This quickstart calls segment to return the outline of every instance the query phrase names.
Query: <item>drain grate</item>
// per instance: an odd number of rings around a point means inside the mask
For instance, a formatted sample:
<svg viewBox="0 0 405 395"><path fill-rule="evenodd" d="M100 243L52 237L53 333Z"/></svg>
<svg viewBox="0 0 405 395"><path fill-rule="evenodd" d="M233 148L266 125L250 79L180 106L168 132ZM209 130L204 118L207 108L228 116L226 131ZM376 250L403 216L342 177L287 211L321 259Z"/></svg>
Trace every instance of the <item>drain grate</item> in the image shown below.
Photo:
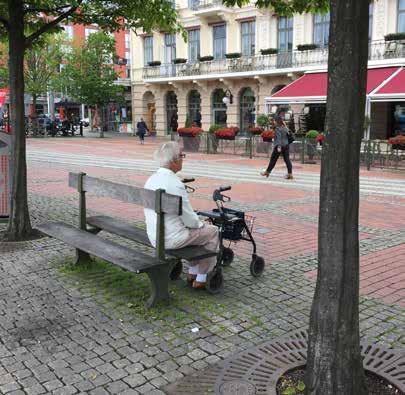
<svg viewBox="0 0 405 395"><path fill-rule="evenodd" d="M237 354L227 359L220 365L215 366L197 374L187 377L166 390L166 394L183 394L204 395L212 393L219 395L252 395L257 394L276 395L276 385L280 377L287 371L306 364L308 337L306 330L298 330L286 336L265 343ZM364 359L363 364L365 369L383 377L403 392L405 391L405 350L394 350L363 340L361 344L361 352Z"/></svg>

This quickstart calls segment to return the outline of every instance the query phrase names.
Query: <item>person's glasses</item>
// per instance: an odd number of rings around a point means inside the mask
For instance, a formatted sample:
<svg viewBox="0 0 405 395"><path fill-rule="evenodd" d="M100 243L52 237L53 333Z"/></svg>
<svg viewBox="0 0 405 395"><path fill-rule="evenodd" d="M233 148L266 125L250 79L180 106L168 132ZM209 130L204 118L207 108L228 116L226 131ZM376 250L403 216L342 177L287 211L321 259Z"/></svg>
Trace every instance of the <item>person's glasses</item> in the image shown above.
<svg viewBox="0 0 405 395"><path fill-rule="evenodd" d="M182 153L179 155L179 159L180 158L182 159L186 157L186 154Z"/></svg>

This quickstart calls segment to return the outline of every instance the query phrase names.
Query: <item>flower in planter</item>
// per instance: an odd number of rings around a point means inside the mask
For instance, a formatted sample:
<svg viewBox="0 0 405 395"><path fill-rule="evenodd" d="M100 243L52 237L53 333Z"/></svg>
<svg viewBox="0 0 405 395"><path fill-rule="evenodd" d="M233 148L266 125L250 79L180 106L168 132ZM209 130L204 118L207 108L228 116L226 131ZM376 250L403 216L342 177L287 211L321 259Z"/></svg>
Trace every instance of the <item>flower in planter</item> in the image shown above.
<svg viewBox="0 0 405 395"><path fill-rule="evenodd" d="M159 61L150 61L149 63L148 61L148 66L153 67L160 66L161 64L161 62Z"/></svg>
<svg viewBox="0 0 405 395"><path fill-rule="evenodd" d="M218 139L223 139L234 140L236 135L239 131L239 128L237 127L225 127L215 131L215 134Z"/></svg>
<svg viewBox="0 0 405 395"><path fill-rule="evenodd" d="M201 56L197 59L201 62L205 62L212 61L214 60L214 57L211 55L207 55L209 56Z"/></svg>
<svg viewBox="0 0 405 395"><path fill-rule="evenodd" d="M399 33L394 33L388 34L384 36L385 41L392 41L401 40L405 40L405 33L401 32Z"/></svg>
<svg viewBox="0 0 405 395"><path fill-rule="evenodd" d="M234 59L239 58L243 55L241 53L237 52L233 53L226 53L225 56L227 59Z"/></svg>
<svg viewBox="0 0 405 395"><path fill-rule="evenodd" d="M196 137L200 135L203 131L201 128L197 127L185 127L183 128L178 128L177 131L180 137Z"/></svg>
<svg viewBox="0 0 405 395"><path fill-rule="evenodd" d="M263 131L264 130L260 127L251 127L250 129L249 127L249 132L253 135L261 135L261 134Z"/></svg>
<svg viewBox="0 0 405 395"><path fill-rule="evenodd" d="M321 144L322 144L322 143L325 139L325 135L323 133L319 133L317 137L316 135L316 141Z"/></svg>
<svg viewBox="0 0 405 395"><path fill-rule="evenodd" d="M275 134L274 130L266 130L261 133L261 138L262 136L263 141L270 141L274 138Z"/></svg>
<svg viewBox="0 0 405 395"><path fill-rule="evenodd" d="M187 62L187 59L183 58L175 58L174 60L173 58L173 63L176 64L183 64Z"/></svg>
<svg viewBox="0 0 405 395"><path fill-rule="evenodd" d="M297 50L300 51L304 51L313 50L318 48L318 45L316 44L300 44L302 45L297 45Z"/></svg>
<svg viewBox="0 0 405 395"><path fill-rule="evenodd" d="M276 48L267 48L265 49L261 49L260 51L262 55L269 55L276 54L278 53L278 49Z"/></svg>
<svg viewBox="0 0 405 395"><path fill-rule="evenodd" d="M388 144L393 145L400 145L405 144L405 136L401 135L397 135L397 136L389 138L388 140Z"/></svg>

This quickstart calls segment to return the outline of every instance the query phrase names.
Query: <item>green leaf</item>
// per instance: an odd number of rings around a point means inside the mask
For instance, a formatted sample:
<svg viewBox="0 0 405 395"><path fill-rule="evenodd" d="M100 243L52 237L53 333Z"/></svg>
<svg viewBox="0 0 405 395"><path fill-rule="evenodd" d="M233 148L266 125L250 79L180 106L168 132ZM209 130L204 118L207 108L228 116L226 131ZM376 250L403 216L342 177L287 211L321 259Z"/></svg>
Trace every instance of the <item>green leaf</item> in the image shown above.
<svg viewBox="0 0 405 395"><path fill-rule="evenodd" d="M296 389L293 387L289 387L285 389L282 393L282 395L295 395L296 393Z"/></svg>
<svg viewBox="0 0 405 395"><path fill-rule="evenodd" d="M297 389L302 392L303 391L304 391L306 387L304 382L303 381L299 381L297 385Z"/></svg>

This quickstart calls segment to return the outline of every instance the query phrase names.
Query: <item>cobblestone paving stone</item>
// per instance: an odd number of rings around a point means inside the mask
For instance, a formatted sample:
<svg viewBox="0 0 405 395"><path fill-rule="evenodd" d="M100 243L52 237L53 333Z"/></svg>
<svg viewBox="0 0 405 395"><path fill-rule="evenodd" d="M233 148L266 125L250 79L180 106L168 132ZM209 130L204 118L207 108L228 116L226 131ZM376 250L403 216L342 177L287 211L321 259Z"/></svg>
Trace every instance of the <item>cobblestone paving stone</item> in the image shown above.
<svg viewBox="0 0 405 395"><path fill-rule="evenodd" d="M58 241L46 238L39 240L15 244L5 243L0 244L2 259L0 286L1 291L0 312L0 393L51 394L87 393L92 394L162 394L161 389L185 376L214 364L238 350L247 348L295 329L306 327L315 283L309 277L318 263L314 253L293 256L271 263L261 279L253 279L249 273L249 260L240 257L225 272L225 291L219 297L189 290L181 280L171 285L172 303L170 307L145 312L142 308L131 308L137 301L129 299L126 293L111 295L106 287L101 285L108 275L100 271L84 275L66 274L60 271L60 266L73 257L73 250ZM399 306L386 304L377 299L362 296L360 306L361 332L364 336L398 348L405 345L405 311ZM75 223L77 219L77 199L73 196L58 199L32 194L30 198L31 213L34 223L50 219ZM386 236L377 234L370 246L362 240L362 254L405 243L404 232L390 232ZM147 292L148 280L142 275L136 276L134 285L139 287L141 295ZM197 333L192 333L191 328L200 328Z"/></svg>
<svg viewBox="0 0 405 395"><path fill-rule="evenodd" d="M170 285L172 301L169 307L145 311L142 306L148 292L149 283L145 275L121 278L117 288L116 275L107 269L74 272L67 270L75 251L59 241L47 238L23 243L0 243L0 300L0 394L162 394L165 387L187 375L213 365L235 352L263 342L295 329L307 327L317 265L317 213L318 199L316 191L304 191L261 184L234 182L232 207L243 209L256 217L255 236L259 250L269 264L262 279L253 279L249 272L250 246L242 243L233 247L237 257L231 267L225 269L225 287L223 295L214 296L188 289L181 280ZM362 196L360 238L362 295L360 305L361 335L394 347L405 347L405 319L404 270L399 265L405 261L405 226L397 211L405 205L405 199L370 195ZM120 182L143 186L147 173L87 166L85 170L74 166L31 162L29 167L30 213L34 225L45 220L60 220L77 225L77 193L67 187L67 171L86 171L90 174ZM142 209L98 198L88 200L89 215L97 213L97 206L106 214L129 218L142 225ZM111 157L146 157L152 153L154 146L146 146L143 153L132 149L131 143L111 139L98 142L96 150ZM212 208L211 192L220 181L201 177L196 184L197 190L191 197L194 208ZM30 140L30 144L40 149L45 145L76 154L89 152L86 140L57 139L48 141ZM247 165L245 160L217 155L213 161ZM264 161L255 160L248 162L262 167ZM371 176L381 177L381 173L375 171ZM205 161L205 156L198 154L197 158ZM309 166L306 171L319 171ZM133 244L120 238L120 243ZM106 238L118 239L104 234Z"/></svg>

